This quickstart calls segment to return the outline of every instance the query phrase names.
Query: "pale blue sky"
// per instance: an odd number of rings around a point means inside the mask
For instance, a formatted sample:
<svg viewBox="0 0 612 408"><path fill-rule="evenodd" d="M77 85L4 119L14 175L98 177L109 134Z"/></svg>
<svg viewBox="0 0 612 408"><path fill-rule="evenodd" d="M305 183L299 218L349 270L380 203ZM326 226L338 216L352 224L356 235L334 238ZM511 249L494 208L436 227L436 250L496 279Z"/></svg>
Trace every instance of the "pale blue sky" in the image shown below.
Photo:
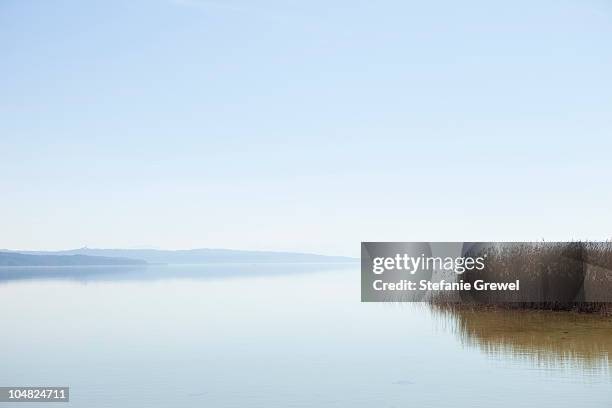
<svg viewBox="0 0 612 408"><path fill-rule="evenodd" d="M559 240L577 238L603 239L612 237L612 4L608 0L560 1L242 1L157 0L141 1L5 1L0 2L0 248L43 249L151 246L169 248L215 247L292 250L357 255L361 240Z"/></svg>

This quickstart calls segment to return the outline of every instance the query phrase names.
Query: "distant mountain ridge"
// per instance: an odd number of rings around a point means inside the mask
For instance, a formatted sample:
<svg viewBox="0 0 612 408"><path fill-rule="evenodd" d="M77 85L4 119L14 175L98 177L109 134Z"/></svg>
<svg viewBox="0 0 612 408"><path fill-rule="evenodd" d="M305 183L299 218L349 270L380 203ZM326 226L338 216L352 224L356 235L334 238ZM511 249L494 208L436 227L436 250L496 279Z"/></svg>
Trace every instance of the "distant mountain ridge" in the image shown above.
<svg viewBox="0 0 612 408"><path fill-rule="evenodd" d="M301 263L338 263L357 262L356 258L337 256L329 256L305 253L287 252L216 249L165 250L149 249L100 249L83 247L85 248L59 251L16 251L22 254L42 256L72 256L76 255L83 256L140 260L150 263L179 264L220 263Z"/></svg>
<svg viewBox="0 0 612 408"><path fill-rule="evenodd" d="M65 255L53 255L51 254L37 255L15 252L0 252L0 266L95 266L118 265L145 265L146 261L119 257L91 256L79 254Z"/></svg>

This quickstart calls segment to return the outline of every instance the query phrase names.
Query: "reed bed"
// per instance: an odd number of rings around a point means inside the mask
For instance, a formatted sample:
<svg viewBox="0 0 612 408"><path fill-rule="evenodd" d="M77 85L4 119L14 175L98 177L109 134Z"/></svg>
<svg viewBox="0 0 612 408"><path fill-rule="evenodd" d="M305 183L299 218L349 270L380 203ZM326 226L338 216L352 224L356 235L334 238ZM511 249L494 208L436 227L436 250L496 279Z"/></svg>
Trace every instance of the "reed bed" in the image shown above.
<svg viewBox="0 0 612 408"><path fill-rule="evenodd" d="M483 280L487 282L504 282L521 280L521 292L502 292L468 291L461 293L459 301L443 295L436 296L430 301L439 308L458 309L516 309L571 311L585 313L612 315L612 241L604 242L548 242L526 243L502 243L478 245L469 251L466 256L481 256L486 253L486 259L484 270L471 270L462 275L461 279L472 284L477 280Z"/></svg>

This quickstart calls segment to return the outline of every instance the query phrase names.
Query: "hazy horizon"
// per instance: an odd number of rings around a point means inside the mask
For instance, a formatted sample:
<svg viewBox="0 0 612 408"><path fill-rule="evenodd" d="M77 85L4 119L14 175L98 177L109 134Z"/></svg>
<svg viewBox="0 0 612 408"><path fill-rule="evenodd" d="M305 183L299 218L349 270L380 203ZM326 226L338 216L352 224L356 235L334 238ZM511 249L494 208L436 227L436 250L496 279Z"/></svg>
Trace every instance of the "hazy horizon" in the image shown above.
<svg viewBox="0 0 612 408"><path fill-rule="evenodd" d="M0 248L0 252L6 251L11 252L20 252L24 253L41 252L48 252L52 253L83 250L107 250L111 251L115 250L122 251L191 251L205 250L216 251L253 252L263 252L285 254L296 254L311 255L331 257L341 257L355 259L359 259L359 257L340 255L329 253L320 253L301 251L267 250L258 249L238 248L205 247L189 248L163 248L141 247L100 247L80 246L82 247L54 249L24 249Z"/></svg>

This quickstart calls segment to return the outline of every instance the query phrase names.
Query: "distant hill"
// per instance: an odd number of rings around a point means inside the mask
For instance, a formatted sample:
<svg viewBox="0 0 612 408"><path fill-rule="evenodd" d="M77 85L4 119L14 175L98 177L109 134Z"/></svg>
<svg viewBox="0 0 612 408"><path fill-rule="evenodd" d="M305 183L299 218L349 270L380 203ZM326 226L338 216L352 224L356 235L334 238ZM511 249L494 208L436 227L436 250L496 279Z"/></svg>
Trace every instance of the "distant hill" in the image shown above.
<svg viewBox="0 0 612 408"><path fill-rule="evenodd" d="M147 263L142 260L132 259L121 257L115 257L93 256L77 254L69 255L57 255L45 254L37 255L14 252L0 252L0 266L93 266L116 265L141 265Z"/></svg>
<svg viewBox="0 0 612 408"><path fill-rule="evenodd" d="M304 253L236 250L220 249L163 250L149 249L103 249L82 248L73 250L55 251L18 251L21 253L33 255L52 255L56 256L79 255L102 257L139 259L151 263L180 264L222 263L334 263L357 262L356 258L336 256L328 256Z"/></svg>

